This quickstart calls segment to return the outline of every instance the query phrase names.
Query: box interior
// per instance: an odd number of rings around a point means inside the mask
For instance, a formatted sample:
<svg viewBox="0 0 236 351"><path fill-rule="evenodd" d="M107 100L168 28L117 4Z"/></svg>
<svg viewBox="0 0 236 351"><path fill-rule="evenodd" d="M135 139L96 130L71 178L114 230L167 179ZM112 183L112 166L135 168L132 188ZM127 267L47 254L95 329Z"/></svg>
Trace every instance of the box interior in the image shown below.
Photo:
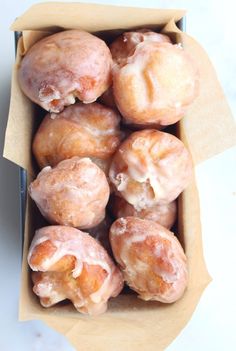
<svg viewBox="0 0 236 351"><path fill-rule="evenodd" d="M28 251L29 246L36 230L45 226L50 225L50 223L43 217L32 199L28 196L27 191L28 186L32 180L36 177L40 170L30 148L29 153L29 157L31 165L31 173L27 175L27 171L26 174L27 180L25 186L26 197L28 205L29 216L31 220L28 223L28 231L29 235L25 236L23 234L23 240L27 241L25 249ZM127 286L125 286L120 295L122 298L120 302L114 301L120 298L119 297L111 300L110 307L111 311L124 308L123 304L127 304L126 308L130 308L130 303L135 306L138 304L139 308L148 308L147 303L141 300L137 300L137 294ZM33 139L36 132L43 119L48 112L39 106L33 104L32 128L31 143L32 144ZM93 34L104 40L109 45L124 31L121 29L115 29L117 30L112 30L93 32ZM66 300L48 309L55 311L58 309L59 314L62 307L68 311L77 313L71 303ZM180 224L182 220L178 219L174 225L172 230L180 241L184 249L184 233L178 232L178 228L181 228ZM165 128L164 131L178 136L179 132L178 122L175 124ZM156 32L160 32L164 28L161 25L157 26L152 25L147 27ZM35 300L35 296L32 291L32 283L30 279L28 279L28 288L32 295L32 299ZM174 43L178 43L178 39L176 35L172 33L171 39ZM31 40L28 40L28 48L32 45L34 37L34 33L33 33ZM151 304L153 309L160 306L161 304L156 302ZM49 33L47 32L41 32L39 37L43 37ZM142 28L142 27L132 27L127 30L134 30ZM181 197L178 198L178 207L181 206ZM36 296L37 303L42 310L42 308L37 297ZM124 295L127 295L127 303L124 297ZM109 214L112 219L115 220L115 218ZM29 275L30 277L30 270L28 266ZM30 33L27 33L28 37ZM38 39L38 33L36 38ZM54 33L58 31L53 31Z"/></svg>

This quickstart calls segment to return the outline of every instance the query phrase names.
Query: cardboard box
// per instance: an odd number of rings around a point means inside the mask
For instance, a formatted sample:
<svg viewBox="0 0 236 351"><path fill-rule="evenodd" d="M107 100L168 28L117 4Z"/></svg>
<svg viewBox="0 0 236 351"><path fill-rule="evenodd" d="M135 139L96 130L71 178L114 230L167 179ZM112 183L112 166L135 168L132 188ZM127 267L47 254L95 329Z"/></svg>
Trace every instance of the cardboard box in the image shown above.
<svg viewBox="0 0 236 351"><path fill-rule="evenodd" d="M39 121L35 107L21 91L17 79L17 69L22 56L33 43L46 35L63 29L80 28L110 38L125 30L144 27L168 33L174 41L183 43L184 48L198 61L200 74L200 95L189 109L186 115L178 125L179 135L192 154L195 165L236 144L236 128L228 106L211 64L206 54L196 41L178 29L175 23L183 17L185 12L181 10L168 10L148 9L73 3L41 3L33 6L13 23L11 30L23 31L23 37L19 40L16 61L13 71L10 108L3 156L27 170L27 178L28 184L35 175L31 151L32 136ZM188 259L189 279L188 287L182 299L173 304L167 305L155 302L147 302L137 299L136 295L124 294L110 301L108 312L98 317L87 317L75 311L72 306L57 306L47 309L40 306L38 299L33 293L27 261L27 252L35 228L39 227L37 209L31 200L27 197L20 304L19 320L40 319L53 328L67 336L71 343L81 351L152 350L162 350L174 339L189 320L197 304L204 289L211 280L204 262L202 246L199 202L195 179L181 196L179 202L178 234L183 245Z"/></svg>

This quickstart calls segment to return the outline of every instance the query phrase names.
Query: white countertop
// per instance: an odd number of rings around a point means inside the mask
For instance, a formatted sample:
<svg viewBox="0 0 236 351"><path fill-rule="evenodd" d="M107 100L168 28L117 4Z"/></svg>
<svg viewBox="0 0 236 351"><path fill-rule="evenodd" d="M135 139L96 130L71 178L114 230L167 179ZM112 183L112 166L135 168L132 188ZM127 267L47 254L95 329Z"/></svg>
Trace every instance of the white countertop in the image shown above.
<svg viewBox="0 0 236 351"><path fill-rule="evenodd" d="M198 166L196 170L200 199L204 249L206 262L213 281L206 289L197 308L188 324L182 332L167 349L169 351L198 350L227 351L236 350L236 279L235 274L236 258L236 147ZM74 350L65 338L38 321L17 322L21 256L21 247L19 227L19 205L18 168L8 161L0 158L0 229L1 237L0 254L1 278L0 301L0 351L65 351ZM215 66L220 80L233 112L236 112L236 40L234 1L226 0L224 2L208 0L188 1L158 1L144 0L138 2L130 0L103 1L103 3L112 3L137 6L167 8L184 8L188 9L187 20L187 32L198 40L206 50ZM0 38L1 42L1 51L0 60L1 64L0 97L1 106L0 139L1 151L3 143L9 103L11 67L14 61L14 40L13 35L8 29L12 21L30 6L38 1L28 0L21 1L13 0L8 0L1 4Z"/></svg>

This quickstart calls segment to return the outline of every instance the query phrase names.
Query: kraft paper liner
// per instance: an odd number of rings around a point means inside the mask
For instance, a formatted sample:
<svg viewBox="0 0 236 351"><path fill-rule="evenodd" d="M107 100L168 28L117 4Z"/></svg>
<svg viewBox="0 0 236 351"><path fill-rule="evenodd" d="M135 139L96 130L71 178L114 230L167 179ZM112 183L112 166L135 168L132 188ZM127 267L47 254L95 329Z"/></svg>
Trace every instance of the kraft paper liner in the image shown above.
<svg viewBox="0 0 236 351"><path fill-rule="evenodd" d="M20 166L28 170L30 167L31 151L29 147L31 143L33 123L33 118L29 117L33 115L34 107L27 97L21 91L17 82L17 73L18 67L21 57L20 53L24 50L23 47L23 43L21 37L18 43L18 53L16 58L16 62L13 68L12 74L11 93L9 113L5 137L5 141L3 153L3 156L8 159Z"/></svg>
<svg viewBox="0 0 236 351"><path fill-rule="evenodd" d="M48 2L46 3L39 3L32 6L12 24L11 29L15 31L30 30L55 30L59 28L69 29L72 28L81 28L90 32L119 29L128 29L132 27L143 27L153 25L162 27L172 19L176 21L180 20L184 15L186 11L173 9L169 10L159 9L126 7L111 5L94 4L78 3Z"/></svg>
<svg viewBox="0 0 236 351"><path fill-rule="evenodd" d="M32 44L42 36L63 28L82 28L89 31L115 30L117 34L120 30L138 27L149 27L162 29L182 42L186 50L190 52L196 59L199 65L201 79L201 90L200 95L188 111L185 118L179 123L179 131L181 138L189 148L196 164L236 144L236 131L235 124L213 68L206 54L197 42L177 29L175 23L184 15L185 11L173 10L141 9L112 6L84 4L43 3L32 6L24 15L18 18L12 26L13 30L23 30L23 37L19 42L16 63L13 71L11 99L4 151L4 156L27 170L29 183L35 173L32 166L31 143L34 127L34 105L24 96L19 87L16 75L21 56ZM197 304L204 289L210 280L204 261L201 234L199 202L195 179L179 198L179 236L184 246L188 260L189 278L188 287L182 299L173 304L167 305L155 302L145 302L137 299L135 295L122 295L110 301L108 310L104 315L97 317L87 317L75 311L71 305L57 306L47 309L40 306L38 299L32 292L32 287L26 258L29 244L35 228L39 227L36 214L37 210L31 200L27 200L24 249L22 269L22 278L19 316L20 320L41 319L47 324L68 337L72 344L81 351L100 350L104 351L117 350L162 350L174 339L189 320Z"/></svg>
<svg viewBox="0 0 236 351"><path fill-rule="evenodd" d="M236 125L222 88L219 82L215 71L204 49L191 37L185 33L181 32L176 26L172 19L165 27L163 31L165 33L174 32L180 39L183 46L193 57L196 61L200 72L200 87L201 91L199 96L188 109L185 117L179 122L180 126L180 137L190 150L196 165L227 149L236 145Z"/></svg>
<svg viewBox="0 0 236 351"><path fill-rule="evenodd" d="M183 217L182 226L183 230L189 234L188 238L185 242L185 249L188 260L189 278L188 288L183 298L174 304L169 305L153 302L145 302L136 298L135 295L124 295L112 300L109 304L109 309L104 315L97 317L90 317L84 316L76 312L72 306L54 307L47 310L40 306L37 297L32 294L31 287L30 277L28 273L29 269L26 262L29 240L29 235L26 234L27 240L25 240L23 269L22 272L22 285L20 308L20 320L38 319L42 320L47 324L66 336L78 350L85 351L96 350L101 351L120 350L163 350L174 339L189 320L200 298L201 294L210 280L210 278L206 270L202 253L202 244L199 238L199 206L196 186L194 183L183 193L181 202L182 212L191 211L191 218L187 218ZM32 219L32 213L26 220Z"/></svg>

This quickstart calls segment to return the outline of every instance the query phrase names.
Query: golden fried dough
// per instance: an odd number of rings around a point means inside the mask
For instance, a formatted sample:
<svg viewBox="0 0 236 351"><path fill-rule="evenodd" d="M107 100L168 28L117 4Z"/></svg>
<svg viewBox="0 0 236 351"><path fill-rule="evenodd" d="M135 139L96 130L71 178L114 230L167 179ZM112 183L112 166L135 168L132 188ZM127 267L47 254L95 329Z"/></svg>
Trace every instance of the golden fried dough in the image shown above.
<svg viewBox="0 0 236 351"><path fill-rule="evenodd" d="M151 42L162 43L164 42L171 43L169 36L158 33L152 31L148 29L142 29L137 31L125 32L121 34L110 46L112 57L115 63L120 64L118 65L123 65L127 63L127 58L133 55L135 51L138 44L145 42Z"/></svg>
<svg viewBox="0 0 236 351"><path fill-rule="evenodd" d="M24 93L34 102L48 111L57 113L63 110L65 106L73 104L77 98L85 103L90 103L95 101L102 93L106 91L111 83L111 69L112 59L109 49L103 40L89 33L79 30L67 30L49 36L39 41L30 48L25 55L19 67L19 83Z"/></svg>
<svg viewBox="0 0 236 351"><path fill-rule="evenodd" d="M125 280L130 287L138 293L140 298L144 300L151 300L160 301L166 303L171 303L179 299L183 294L187 284L187 274L186 257L180 244L174 234L155 222L141 219L134 217L127 217L116 220L112 225L110 231L110 240L114 256L121 268L123 272Z"/></svg>
<svg viewBox="0 0 236 351"><path fill-rule="evenodd" d="M178 196L187 186L192 175L193 165L191 157L188 151L180 140L171 134L154 130L142 130L131 134L120 146L114 156L111 165L109 173L110 180L113 184L120 195L138 211L160 204L165 204L174 201Z"/></svg>
<svg viewBox="0 0 236 351"><path fill-rule="evenodd" d="M49 226L39 229L36 233L30 247L28 257L28 263L33 271L32 278L34 284L33 289L34 293L39 296L41 304L45 307L49 307L57 303L66 299L71 300L77 310L82 313L93 315L101 314L106 311L108 298L118 296L123 286L123 280L122 275L105 250L99 243L88 234L80 231L74 228L62 226Z"/></svg>
<svg viewBox="0 0 236 351"><path fill-rule="evenodd" d="M175 222L176 218L176 214L177 210L176 201L171 202L167 204L157 205L143 209L139 211L135 209L133 205L130 204L125 200L119 196L113 196L111 203L111 209L113 214L115 218L128 217L137 217L142 219L151 220L159 224L168 229L172 227Z"/></svg>
<svg viewBox="0 0 236 351"><path fill-rule="evenodd" d="M137 45L133 54L127 58L126 62L121 65L117 64L113 66L113 92L116 104L127 123L138 125L155 125L160 127L172 124L180 120L184 115L188 106L191 104L198 94L198 72L192 59L183 49L180 45L175 45L165 42L161 43L148 41L144 41Z"/></svg>
<svg viewBox="0 0 236 351"><path fill-rule="evenodd" d="M29 185L29 193L31 197L35 202L43 216L51 223L77 227L81 229L94 227L104 219L105 215L105 209L109 196L109 186L104 172L95 164L91 160L87 158L82 159L75 157L74 158L62 161L55 168L46 167L40 172L35 180Z"/></svg>
<svg viewBox="0 0 236 351"><path fill-rule="evenodd" d="M87 104L77 103L66 108L60 114L47 114L36 133L33 142L33 152L38 163L41 168L49 165L54 166L63 160L75 156L101 159L101 162L108 159L113 155L121 141L121 134L119 126L120 118L118 113L109 108L97 103Z"/></svg>

